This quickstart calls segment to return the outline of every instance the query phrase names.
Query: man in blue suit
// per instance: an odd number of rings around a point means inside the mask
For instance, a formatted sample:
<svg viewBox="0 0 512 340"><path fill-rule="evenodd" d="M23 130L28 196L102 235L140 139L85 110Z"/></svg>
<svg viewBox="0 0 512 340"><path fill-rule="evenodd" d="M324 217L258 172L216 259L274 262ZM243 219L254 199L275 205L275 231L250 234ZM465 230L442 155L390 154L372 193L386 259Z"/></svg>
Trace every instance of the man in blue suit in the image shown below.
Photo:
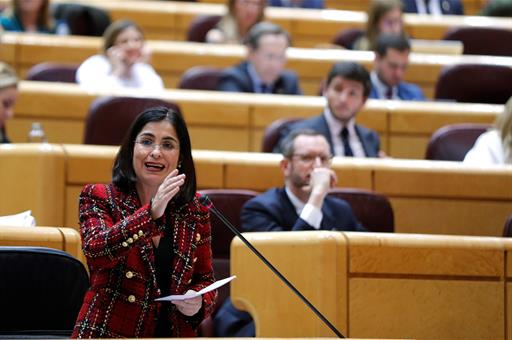
<svg viewBox="0 0 512 340"><path fill-rule="evenodd" d="M300 8L319 9L323 9L324 7L324 0L269 0L268 2L268 6L279 7L289 7Z"/></svg>
<svg viewBox="0 0 512 340"><path fill-rule="evenodd" d="M284 188L273 188L258 196L246 202L241 211L241 226L243 231L296 231L319 230L361 231L366 231L355 217L349 204L346 201L326 195L330 189L335 186L337 179L335 173L330 169L331 157L330 147L324 136L312 130L295 130L286 136L282 143L283 156L280 165L284 178L285 184ZM214 319L217 336L234 336L239 337L254 336L254 324L249 314L235 308L228 298L225 303L220 307Z"/></svg>
<svg viewBox="0 0 512 340"><path fill-rule="evenodd" d="M326 83L323 93L327 103L322 114L296 123L282 130L280 141L291 131L298 129L311 129L323 135L328 142L332 155L350 157L379 157L384 156L380 149L380 140L378 134L374 131L356 123L356 116L363 107L370 92L371 87L370 76L363 66L355 62L341 62L333 65L328 74ZM273 152L281 152L281 143L278 143Z"/></svg>
<svg viewBox="0 0 512 340"><path fill-rule="evenodd" d="M235 66L227 69L223 71L220 77L217 89L221 91L276 94L281 94L298 95L302 94L299 84L298 78L294 72L284 69L287 60L286 55L286 51L290 43L289 35L279 26L275 24L267 22L260 22L252 27L246 36L247 56L246 60Z"/></svg>
<svg viewBox="0 0 512 340"><path fill-rule="evenodd" d="M336 185L337 179L334 171L330 168L331 158L330 146L324 136L313 130L302 130L298 129L291 132L282 142L282 150L283 158L280 165L284 178L285 184L284 188L273 188L247 202L243 207L241 213L241 226L243 231L282 231L325 230L365 231L365 230L356 219L348 203L340 199L327 196L328 191Z"/></svg>
<svg viewBox="0 0 512 340"><path fill-rule="evenodd" d="M378 36L375 47L375 51L374 68L370 75L371 79L372 87L369 97L375 99L410 100L424 101L426 99L422 91L417 85L409 83L403 81L409 62L410 46L408 38L402 35L388 34L385 33Z"/></svg>
<svg viewBox="0 0 512 340"><path fill-rule="evenodd" d="M406 13L430 14L439 15L462 15L464 14L462 2L459 0L401 0L404 6L403 11Z"/></svg>

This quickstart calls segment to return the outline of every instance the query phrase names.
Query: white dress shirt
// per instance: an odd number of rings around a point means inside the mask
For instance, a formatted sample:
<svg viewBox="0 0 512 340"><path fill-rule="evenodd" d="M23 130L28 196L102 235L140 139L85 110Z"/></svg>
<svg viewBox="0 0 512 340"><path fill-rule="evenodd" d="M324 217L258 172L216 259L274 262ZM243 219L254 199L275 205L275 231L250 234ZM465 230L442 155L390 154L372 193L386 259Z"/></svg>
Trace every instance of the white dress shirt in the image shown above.
<svg viewBox="0 0 512 340"><path fill-rule="evenodd" d="M115 90L131 88L140 90L151 93L162 91L164 87L162 80L154 70L151 65L143 63L137 63L132 66L131 73L129 78L122 78L112 75L112 69L109 60L103 55L94 55L83 62L78 68L75 81L85 88L93 90L99 89L106 90Z"/></svg>
<svg viewBox="0 0 512 340"><path fill-rule="evenodd" d="M321 222L323 217L322 211L313 205L311 204L306 204L302 202L299 198L294 195L288 187L285 187L285 191L300 218L307 222L310 225L316 229L319 230L321 226Z"/></svg>
<svg viewBox="0 0 512 340"><path fill-rule="evenodd" d="M512 163L506 163L506 157L501 138L497 130L492 129L479 136L474 145L466 155L463 161L466 164L477 165L504 164L512 164ZM508 159L512 159L509 156Z"/></svg>
<svg viewBox="0 0 512 340"><path fill-rule="evenodd" d="M331 137L333 143L334 155L339 156L344 156L344 148L341 137L341 132L344 126L344 124L337 119L336 119L327 106L324 111L324 115L328 125ZM351 148L355 157L366 157L364 149L355 129L355 118L352 118L346 125L349 132L349 137L348 141Z"/></svg>
<svg viewBox="0 0 512 340"><path fill-rule="evenodd" d="M440 5L440 0L430 0L428 6L428 13L427 11L427 7L424 0L416 0L417 12L419 14L427 14L438 15L442 15L442 13Z"/></svg>

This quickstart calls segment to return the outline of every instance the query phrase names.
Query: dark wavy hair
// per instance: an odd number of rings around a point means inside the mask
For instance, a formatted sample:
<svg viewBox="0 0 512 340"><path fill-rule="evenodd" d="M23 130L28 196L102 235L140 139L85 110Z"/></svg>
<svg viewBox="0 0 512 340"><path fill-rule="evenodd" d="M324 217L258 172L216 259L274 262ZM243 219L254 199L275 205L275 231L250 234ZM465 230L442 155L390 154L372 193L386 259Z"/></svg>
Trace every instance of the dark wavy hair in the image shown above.
<svg viewBox="0 0 512 340"><path fill-rule="evenodd" d="M196 179L195 168L191 152L191 144L187 126L181 114L167 107L153 107L147 109L140 113L131 125L128 132L125 136L114 162L112 173L112 181L121 191L128 192L134 189L137 179L133 166L133 158L135 142L137 136L148 123L166 120L170 122L175 129L179 139L180 149L179 163L182 163L178 171L186 175L185 182L178 194L174 199L178 206L189 202L193 199L196 192Z"/></svg>

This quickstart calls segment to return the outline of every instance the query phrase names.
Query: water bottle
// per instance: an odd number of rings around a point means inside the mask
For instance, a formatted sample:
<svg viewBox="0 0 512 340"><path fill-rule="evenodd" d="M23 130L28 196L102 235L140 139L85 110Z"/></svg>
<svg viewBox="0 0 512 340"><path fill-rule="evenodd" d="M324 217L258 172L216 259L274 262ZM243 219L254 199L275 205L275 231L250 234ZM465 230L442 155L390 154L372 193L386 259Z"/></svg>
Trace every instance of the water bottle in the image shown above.
<svg viewBox="0 0 512 340"><path fill-rule="evenodd" d="M31 143L46 143L47 139L44 131L40 123L38 122L33 122L31 128L31 129L28 134L28 142Z"/></svg>
<svg viewBox="0 0 512 340"><path fill-rule="evenodd" d="M66 20L58 20L56 24L56 26L55 33L58 35L69 35L70 33L69 25L67 24Z"/></svg>

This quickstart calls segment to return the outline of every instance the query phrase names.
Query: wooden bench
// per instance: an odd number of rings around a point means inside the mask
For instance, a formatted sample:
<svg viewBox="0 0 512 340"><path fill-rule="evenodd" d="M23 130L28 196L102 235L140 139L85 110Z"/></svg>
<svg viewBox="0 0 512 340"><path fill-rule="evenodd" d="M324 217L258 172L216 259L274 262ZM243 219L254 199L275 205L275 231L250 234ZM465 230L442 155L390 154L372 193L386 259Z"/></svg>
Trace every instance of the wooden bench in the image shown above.
<svg viewBox="0 0 512 340"><path fill-rule="evenodd" d="M100 38L92 37L73 37L11 33L4 33L2 39L2 48L0 52L0 57L15 67L19 75L23 78L29 68L36 64L49 61L74 64L78 65L88 57L99 52L100 44ZM198 65L212 66L221 68L231 66L241 61L245 56L245 47L234 45L218 45L184 42L156 41L149 41L148 45L152 48L152 63L156 70L162 77L167 88L175 88L185 70ZM369 71L372 67L373 61L373 52L365 51L350 51L338 49L319 49L289 48L288 53L288 61L287 68L294 70L298 74L301 86L307 95L318 95L320 91L320 84L334 63L341 61L354 61L362 63ZM436 83L442 68L449 65L465 63L486 64L494 64L512 67L512 57L499 57L460 55L437 55L412 53L410 59L410 64L406 74L406 81L412 82L420 86L429 98L433 97Z"/></svg>
<svg viewBox="0 0 512 340"><path fill-rule="evenodd" d="M291 232L245 233L245 237L279 269L345 336L357 338L385 338L404 337L418 339L510 339L512 305L510 301L510 266L504 267L512 252L512 240L501 238L398 234L321 232ZM238 278L231 283L231 298L237 307L250 312L256 321L256 336L277 338L298 336L309 337L333 336L332 332L280 281L248 249L237 237L231 244L231 273Z"/></svg>
<svg viewBox="0 0 512 340"><path fill-rule="evenodd" d="M264 129L275 120L285 117L310 117L320 114L325 104L324 97L286 96L182 90L167 90L160 98L178 103L183 112L189 128L194 148L201 149L239 151L260 151L261 142ZM441 126L460 122L491 123L504 110L502 105L467 104L368 100L367 104L358 117L358 123L376 130L380 135L383 149L388 155L401 158L424 158L427 143L432 133ZM82 144L87 111L93 100L104 93L86 91L73 84L65 84L23 81L20 85L20 97L17 104L14 117L7 122L7 130L10 137L14 142L25 142L31 123L36 120L42 123L50 143ZM132 91L119 92L118 95L133 95Z"/></svg>
<svg viewBox="0 0 512 340"><path fill-rule="evenodd" d="M386 195L391 201L395 214L395 231L399 233L421 233L486 236L497 236L501 235L505 221L509 214L512 201L512 167L491 167L473 168L454 162L419 161L335 158L333 166L338 176L340 186L369 189ZM214 188L240 188L263 191L271 187L283 186L283 178L279 167L280 155L272 154L209 151L195 150L193 154L195 160L199 189ZM63 145L68 160L66 171L66 226L76 227L76 217L78 213L78 195L83 186L88 183L110 182L112 164L117 148L109 147L74 145Z"/></svg>
<svg viewBox="0 0 512 340"><path fill-rule="evenodd" d="M224 4L214 4L179 2L143 1L106 1L96 1L94 5L108 11L113 20L124 18L132 19L140 25L149 39L184 40L191 21L198 15L222 15L226 10ZM266 18L270 21L277 23L290 32L296 46L311 47L325 43L329 43L339 30L357 27L362 28L366 25L367 16L365 12L356 11L299 9L275 8L269 7L266 11ZM441 39L447 30L456 26L485 26L512 29L512 22L505 18L461 16L442 16L436 17L413 14L404 14L405 29L410 36L419 39ZM54 3L79 3L90 4L89 0L55 0ZM9 0L0 0L5 3Z"/></svg>
<svg viewBox="0 0 512 340"><path fill-rule="evenodd" d="M328 9L348 10L357 11L367 11L371 2L368 0L324 0L325 8ZM477 13L482 9L486 2L485 0L462 0L464 11L466 15L473 15ZM199 0L199 2L206 3L210 3L225 4L227 0Z"/></svg>
<svg viewBox="0 0 512 340"><path fill-rule="evenodd" d="M72 228L56 227L33 227L11 226L0 226L0 246L23 246L46 247L65 251L81 261L86 267L86 262L81 247L81 240L78 231Z"/></svg>

